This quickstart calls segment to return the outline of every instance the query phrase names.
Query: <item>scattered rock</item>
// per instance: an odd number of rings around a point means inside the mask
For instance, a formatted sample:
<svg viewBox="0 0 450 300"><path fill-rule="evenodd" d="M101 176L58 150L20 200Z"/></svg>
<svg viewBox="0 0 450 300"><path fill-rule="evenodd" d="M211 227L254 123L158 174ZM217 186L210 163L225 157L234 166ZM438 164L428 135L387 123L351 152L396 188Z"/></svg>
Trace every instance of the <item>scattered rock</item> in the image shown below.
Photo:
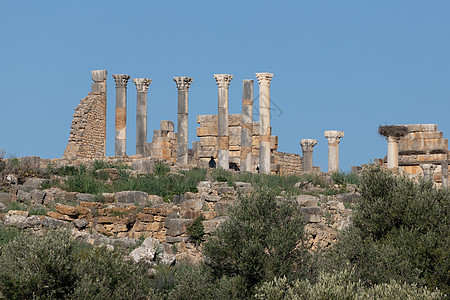
<svg viewBox="0 0 450 300"><path fill-rule="evenodd" d="M194 221L191 219L166 219L165 224L166 232L167 236L171 236L173 237L181 235L186 232L186 225L188 225Z"/></svg>
<svg viewBox="0 0 450 300"><path fill-rule="evenodd" d="M23 185L25 187L29 187L35 189L37 189L41 188L42 184L49 181L47 180L49 179L33 178L27 178Z"/></svg>
<svg viewBox="0 0 450 300"><path fill-rule="evenodd" d="M41 190L36 189L32 191L29 194L31 198L31 203L33 204L37 204L41 205L44 203L44 199L46 195L46 193L45 192Z"/></svg>
<svg viewBox="0 0 450 300"><path fill-rule="evenodd" d="M79 193L76 195L76 199L80 201L87 201L85 202L93 201L95 197L96 196L91 194L85 193Z"/></svg>
<svg viewBox="0 0 450 300"><path fill-rule="evenodd" d="M89 223L86 219L82 218L84 219L75 219L73 222L75 226L76 227L80 229L82 229L86 227Z"/></svg>
<svg viewBox="0 0 450 300"><path fill-rule="evenodd" d="M139 205L146 205L149 199L147 193L139 191L121 191L123 192L119 192L115 193L115 196L118 202L123 203L133 203Z"/></svg>
<svg viewBox="0 0 450 300"><path fill-rule="evenodd" d="M145 239L142 245L133 250L130 254L131 259L136 262L145 261L149 263L156 264L162 263L163 264L173 264L175 261L175 256L169 252L171 247L170 245L160 242L154 238L150 237Z"/></svg>

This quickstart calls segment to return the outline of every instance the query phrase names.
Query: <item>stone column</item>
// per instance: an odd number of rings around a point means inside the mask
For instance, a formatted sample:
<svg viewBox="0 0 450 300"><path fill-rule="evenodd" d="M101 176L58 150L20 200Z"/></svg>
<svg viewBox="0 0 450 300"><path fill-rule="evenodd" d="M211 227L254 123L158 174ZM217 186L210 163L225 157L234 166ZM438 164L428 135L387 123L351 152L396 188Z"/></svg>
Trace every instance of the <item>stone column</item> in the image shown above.
<svg viewBox="0 0 450 300"><path fill-rule="evenodd" d="M441 162L441 168L442 184L442 188L448 188L448 162L449 161L445 160Z"/></svg>
<svg viewBox="0 0 450 300"><path fill-rule="evenodd" d="M126 108L127 100L127 83L130 77L129 75L121 74L112 74L116 84L116 94L115 129L115 156L120 157L126 155L126 128L127 112Z"/></svg>
<svg viewBox="0 0 450 300"><path fill-rule="evenodd" d="M386 138L388 142L387 164L387 168L390 169L397 169L398 167L398 143L400 139L399 137L389 136Z"/></svg>
<svg viewBox="0 0 450 300"><path fill-rule="evenodd" d="M317 140L315 139L303 139L299 142L302 148L303 155L302 160L302 168L303 172L308 172L313 171L313 149L316 144L317 144Z"/></svg>
<svg viewBox="0 0 450 300"><path fill-rule="evenodd" d="M106 87L107 74L107 70L92 70L91 75L92 73L92 79L94 82L92 85L92 92L96 92L105 93L106 96L107 85Z"/></svg>
<svg viewBox="0 0 450 300"><path fill-rule="evenodd" d="M104 100L101 105L103 111L102 116L102 120L98 120L103 128L103 138L102 142L103 146L101 146L103 149L103 154L100 156L106 156L106 127L107 105L107 86L106 82L107 78L107 70L91 70L92 79L94 82L92 85L92 92L97 93L104 93Z"/></svg>
<svg viewBox="0 0 450 300"><path fill-rule="evenodd" d="M253 124L253 80L243 80L242 108L241 135L240 160L240 170L244 172L252 172L252 146Z"/></svg>
<svg viewBox="0 0 450 300"><path fill-rule="evenodd" d="M177 164L188 164L188 94L188 90L193 80L192 78L188 77L173 77L178 89L178 103L177 140Z"/></svg>
<svg viewBox="0 0 450 300"><path fill-rule="evenodd" d="M436 169L436 165L432 164L422 164L420 165L423 171L424 178L429 180L433 180L434 182L434 170Z"/></svg>
<svg viewBox="0 0 450 300"><path fill-rule="evenodd" d="M274 74L268 73L256 73L259 85L259 124L260 132L259 155L260 173L265 174L271 174L270 141L271 132L270 121L270 85L273 75Z"/></svg>
<svg viewBox="0 0 450 300"><path fill-rule="evenodd" d="M132 80L135 84L137 89L137 104L136 127L136 154L139 154L143 156L147 156L147 94L150 83L153 80L145 78L136 78Z"/></svg>
<svg viewBox="0 0 450 300"><path fill-rule="evenodd" d="M325 131L324 134L328 141L328 171L329 173L334 172L339 172L339 147L340 139L345 136L343 131Z"/></svg>
<svg viewBox="0 0 450 300"><path fill-rule="evenodd" d="M229 74L214 74L214 78L216 79L218 87L218 168L229 169L229 122L228 89L233 76Z"/></svg>

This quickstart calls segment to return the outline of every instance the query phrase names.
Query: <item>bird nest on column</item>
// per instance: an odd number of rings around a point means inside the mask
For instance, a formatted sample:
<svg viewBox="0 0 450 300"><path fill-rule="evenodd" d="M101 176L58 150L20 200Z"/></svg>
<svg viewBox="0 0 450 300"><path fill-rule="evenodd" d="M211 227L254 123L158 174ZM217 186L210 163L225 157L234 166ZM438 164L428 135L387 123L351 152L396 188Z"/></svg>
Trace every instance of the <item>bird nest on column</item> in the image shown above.
<svg viewBox="0 0 450 300"><path fill-rule="evenodd" d="M378 131L379 134L386 137L392 136L393 137L402 137L409 133L409 131L407 127L406 126L398 125L386 125L384 126L379 126Z"/></svg>

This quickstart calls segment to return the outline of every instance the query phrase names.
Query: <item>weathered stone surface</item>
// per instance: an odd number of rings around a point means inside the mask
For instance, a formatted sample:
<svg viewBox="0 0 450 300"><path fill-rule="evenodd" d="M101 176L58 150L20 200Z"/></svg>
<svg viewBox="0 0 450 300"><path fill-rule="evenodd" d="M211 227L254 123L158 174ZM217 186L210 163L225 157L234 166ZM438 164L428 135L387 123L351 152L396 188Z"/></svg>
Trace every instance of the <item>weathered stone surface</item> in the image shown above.
<svg viewBox="0 0 450 300"><path fill-rule="evenodd" d="M5 223L6 225L15 226L21 228L27 227L26 220L27 217L23 215L9 214L11 211L5 216L4 224Z"/></svg>
<svg viewBox="0 0 450 300"><path fill-rule="evenodd" d="M222 187L217 187L216 189L218 194L221 195L228 193L234 193L234 188L229 186L224 186Z"/></svg>
<svg viewBox="0 0 450 300"><path fill-rule="evenodd" d="M191 219L166 219L165 223L166 233L169 236L177 236L181 235L186 232L186 226L193 222L193 220Z"/></svg>
<svg viewBox="0 0 450 300"><path fill-rule="evenodd" d="M52 211L48 211L50 212L47 212L47 216L54 219L66 221L73 221L74 219L74 218L67 215Z"/></svg>
<svg viewBox="0 0 450 300"><path fill-rule="evenodd" d="M137 217L140 221L145 222L153 222L154 220L154 219L153 215L149 214L140 213L140 211L137 215Z"/></svg>
<svg viewBox="0 0 450 300"><path fill-rule="evenodd" d="M160 242L154 238L150 237L145 239L142 245L132 251L129 255L133 261L138 262L143 261L154 264L160 263L167 264L172 264L175 260L175 256L169 252L171 247L171 246Z"/></svg>
<svg viewBox="0 0 450 300"><path fill-rule="evenodd" d="M317 207L318 205L319 197L308 195L299 195L295 197L298 204L303 207Z"/></svg>
<svg viewBox="0 0 450 300"><path fill-rule="evenodd" d="M221 197L219 196L206 194L202 194L201 199L208 202L217 202L221 200Z"/></svg>
<svg viewBox="0 0 450 300"><path fill-rule="evenodd" d="M89 223L86 219L82 218L84 219L77 219L73 221L73 222L75 226L76 227L80 229L82 229L86 227Z"/></svg>
<svg viewBox="0 0 450 300"><path fill-rule="evenodd" d="M321 221L321 216L320 207L301 207L300 210L304 217L305 222L312 223L317 223Z"/></svg>
<svg viewBox="0 0 450 300"><path fill-rule="evenodd" d="M40 190L34 190L30 192L31 202L33 204L40 204L42 205L44 201L46 194L44 191Z"/></svg>
<svg viewBox="0 0 450 300"><path fill-rule="evenodd" d="M95 197L95 195L84 193L78 193L76 196L77 200L81 201L85 201L87 202L92 201Z"/></svg>
<svg viewBox="0 0 450 300"><path fill-rule="evenodd" d="M53 228L58 228L64 226L66 223L63 221L58 220L53 218L47 217L45 217L41 222L44 227Z"/></svg>
<svg viewBox="0 0 450 300"><path fill-rule="evenodd" d="M338 201L332 200L334 201L328 201L326 204L327 209L334 210L344 210L345 208L344 204Z"/></svg>
<svg viewBox="0 0 450 300"><path fill-rule="evenodd" d="M78 216L79 209L78 211L77 207L69 206L67 205L57 204L56 207L57 212L61 214L71 216L73 217Z"/></svg>
<svg viewBox="0 0 450 300"><path fill-rule="evenodd" d="M36 189L40 188L43 183L48 181L47 179L35 178L28 178L23 185L27 187L31 187L35 189Z"/></svg>
<svg viewBox="0 0 450 300"><path fill-rule="evenodd" d="M4 203L3 204L11 202L10 194L5 192L0 192L0 203Z"/></svg>
<svg viewBox="0 0 450 300"><path fill-rule="evenodd" d="M8 215L16 215L21 216L28 217L29 213L28 211L16 210L9 210L8 213Z"/></svg>
<svg viewBox="0 0 450 300"><path fill-rule="evenodd" d="M221 199L221 201L214 203L214 210L220 215L228 215L228 211L231 206L232 206L234 202L230 200L226 201L222 201Z"/></svg>
<svg viewBox="0 0 450 300"><path fill-rule="evenodd" d="M149 174L154 172L154 161L152 160L136 160L138 161L133 161L132 165L132 169L138 173L136 174Z"/></svg>
<svg viewBox="0 0 450 300"><path fill-rule="evenodd" d="M210 234L216 230L220 223L221 223L227 220L229 218L225 216L221 216L223 217L217 217L213 219L204 221L202 222L204 229L205 234Z"/></svg>
<svg viewBox="0 0 450 300"><path fill-rule="evenodd" d="M198 199L193 199L187 200L182 203L182 206L183 210L201 211L203 207L203 202L201 199L197 198Z"/></svg>
<svg viewBox="0 0 450 300"><path fill-rule="evenodd" d="M27 217L25 221L28 227L33 227L41 225L41 221L39 217L35 215L33 216Z"/></svg>
<svg viewBox="0 0 450 300"><path fill-rule="evenodd" d="M22 190L18 190L17 195L17 200L20 202L26 202L31 201L31 195L29 193Z"/></svg>
<svg viewBox="0 0 450 300"><path fill-rule="evenodd" d="M242 193L248 193L252 191L253 191L253 187L252 187L251 183L241 182L235 182L235 184L237 188L237 192Z"/></svg>
<svg viewBox="0 0 450 300"><path fill-rule="evenodd" d="M341 202L348 203L354 203L358 202L361 198L361 194L358 192L354 192L352 193L348 193L340 194L336 195L336 199Z"/></svg>
<svg viewBox="0 0 450 300"><path fill-rule="evenodd" d="M142 205L147 203L149 199L148 198L148 194L144 192L138 191L124 191L120 192L114 193L117 200L117 202L124 203L133 203L138 205Z"/></svg>

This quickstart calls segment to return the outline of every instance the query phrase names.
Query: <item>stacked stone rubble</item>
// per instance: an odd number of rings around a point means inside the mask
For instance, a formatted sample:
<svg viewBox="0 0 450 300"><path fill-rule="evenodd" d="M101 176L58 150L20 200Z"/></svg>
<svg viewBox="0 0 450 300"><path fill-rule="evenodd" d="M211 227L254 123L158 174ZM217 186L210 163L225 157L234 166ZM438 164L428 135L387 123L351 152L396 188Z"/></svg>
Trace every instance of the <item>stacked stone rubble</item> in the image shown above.
<svg viewBox="0 0 450 300"><path fill-rule="evenodd" d="M86 158L94 158L105 157L106 137L106 77L107 73L106 70L92 71L92 77L94 81L92 88L92 92L89 92L87 97L83 98L75 110L73 117L68 144L64 152L63 158L67 159Z"/></svg>
<svg viewBox="0 0 450 300"><path fill-rule="evenodd" d="M200 139L199 143L195 143L194 149L196 149L196 156L199 160L201 166L207 166L211 156L217 157L217 140L218 134L217 115L197 115L197 122L199 126L197 128L197 135ZM240 165L241 149L241 114L229 114L229 132L229 162ZM259 127L258 122L253 122L252 139L252 172L256 172L256 168L259 163ZM270 136L271 145L270 147L272 152L278 148L278 136Z"/></svg>
<svg viewBox="0 0 450 300"><path fill-rule="evenodd" d="M299 154L279 152L280 151L273 151L274 162L274 166L275 170L279 169L279 175L300 175L302 172L302 158Z"/></svg>
<svg viewBox="0 0 450 300"><path fill-rule="evenodd" d="M170 121L164 120L160 123L161 126L159 130L154 130L153 135L152 142L148 143L149 155L151 158L160 159L165 159L166 161L176 163L177 159L177 133L174 132L174 123Z"/></svg>
<svg viewBox="0 0 450 300"><path fill-rule="evenodd" d="M410 132L398 141L398 157L399 167L405 172L409 174L423 174L423 169L420 165L430 164L435 165L434 172L434 179L439 185L442 181L442 173L446 174L447 172L442 172L441 164L448 167L449 152L448 149L448 140L443 137L443 133L437 130L437 124L411 124L406 126Z"/></svg>

